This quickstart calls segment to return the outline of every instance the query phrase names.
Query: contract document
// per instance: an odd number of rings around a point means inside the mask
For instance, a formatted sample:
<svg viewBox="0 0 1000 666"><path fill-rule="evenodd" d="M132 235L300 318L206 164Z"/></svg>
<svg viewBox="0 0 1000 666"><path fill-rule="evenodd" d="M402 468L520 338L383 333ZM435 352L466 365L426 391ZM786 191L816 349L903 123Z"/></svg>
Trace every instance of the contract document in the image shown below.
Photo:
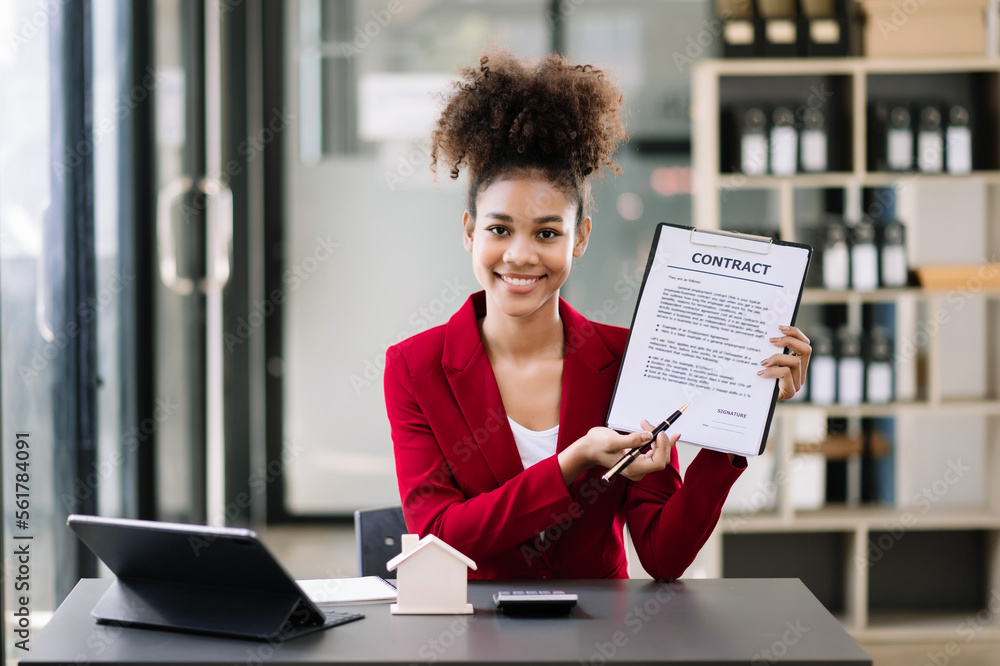
<svg viewBox="0 0 1000 666"><path fill-rule="evenodd" d="M768 338L783 336L777 326L794 324L812 251L810 246L727 232L711 232L660 223L653 242L607 420L608 427L623 432L639 432L641 418L656 425L686 402L692 403L671 430L682 433L680 441L723 452L753 457L763 452L778 393L778 379L757 376L762 360L785 350L771 344Z"/></svg>

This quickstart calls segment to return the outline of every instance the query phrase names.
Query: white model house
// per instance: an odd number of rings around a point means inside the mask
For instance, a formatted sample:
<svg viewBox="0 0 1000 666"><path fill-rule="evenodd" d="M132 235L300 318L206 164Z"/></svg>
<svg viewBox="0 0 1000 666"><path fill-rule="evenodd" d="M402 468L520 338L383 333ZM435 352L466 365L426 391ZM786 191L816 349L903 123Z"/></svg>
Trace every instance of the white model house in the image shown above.
<svg viewBox="0 0 1000 666"><path fill-rule="evenodd" d="M404 534L402 538L402 552L386 564L389 571L397 570L397 603L390 605L391 614L473 614L473 605L467 602L467 568L477 569L475 562L434 535L428 535L421 539L416 534Z"/></svg>

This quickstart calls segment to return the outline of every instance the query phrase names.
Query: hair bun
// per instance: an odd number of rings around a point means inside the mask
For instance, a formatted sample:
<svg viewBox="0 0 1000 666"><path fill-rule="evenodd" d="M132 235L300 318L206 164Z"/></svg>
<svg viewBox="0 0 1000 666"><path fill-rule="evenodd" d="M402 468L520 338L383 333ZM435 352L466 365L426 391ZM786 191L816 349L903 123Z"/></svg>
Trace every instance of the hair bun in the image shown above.
<svg viewBox="0 0 1000 666"><path fill-rule="evenodd" d="M431 168L436 172L439 163L446 165L452 178L457 178L461 168L467 167L476 178L504 170L536 167L580 178L598 173L603 164L616 174L622 171L612 158L621 142L628 138L621 120L622 93L607 79L604 72L589 65L569 65L563 57L549 54L533 65L504 51L490 51L481 56L478 68L467 67L460 70L460 78L445 99L446 105L432 134Z"/></svg>

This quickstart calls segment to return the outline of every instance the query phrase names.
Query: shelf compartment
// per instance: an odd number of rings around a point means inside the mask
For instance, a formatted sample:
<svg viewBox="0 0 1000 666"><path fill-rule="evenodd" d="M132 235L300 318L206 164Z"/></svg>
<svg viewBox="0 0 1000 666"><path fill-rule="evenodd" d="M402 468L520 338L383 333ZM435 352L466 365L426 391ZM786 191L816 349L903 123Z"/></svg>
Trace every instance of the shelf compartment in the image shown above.
<svg viewBox="0 0 1000 666"><path fill-rule="evenodd" d="M843 75L802 75L797 76L761 76L753 78L723 76L719 80L719 133L720 141L719 162L720 170L739 174L740 157L738 147L740 138L737 126L742 122L733 115L738 110L745 110L751 107L760 107L767 116L766 131L770 132L773 120L771 114L776 107L783 106L792 111L797 138L803 127L803 121L809 110L818 110L824 117L827 148L827 162L829 171L844 172L853 164L852 140L855 130L852 119L853 97L852 77ZM826 173L801 175L822 176Z"/></svg>
<svg viewBox="0 0 1000 666"><path fill-rule="evenodd" d="M847 559L853 536L839 531L789 534L724 534L723 539L723 576L727 578L799 578L829 611L833 613L846 613L845 582Z"/></svg>
<svg viewBox="0 0 1000 666"><path fill-rule="evenodd" d="M918 530L902 526L897 530L873 530L868 533L865 562L856 564L868 566L868 598L869 626L879 626L874 618L891 618L900 610L943 612L974 613L984 608L989 600L987 550L987 532L983 530Z"/></svg>
<svg viewBox="0 0 1000 666"><path fill-rule="evenodd" d="M960 72L882 73L869 72L866 79L867 98L866 111L875 103L920 105L925 104L960 104L971 112L973 135L972 141L973 155L972 166L974 171L988 171L1000 168L997 157L1000 153L996 128L999 121L997 108L998 76L997 71L966 71ZM867 169L874 173L883 173L875 170L875 156L871 150L872 127L866 127ZM913 125L917 125L919 121L915 106L911 109ZM908 175L923 176L920 172L912 171ZM885 175L902 175L895 172L885 172Z"/></svg>

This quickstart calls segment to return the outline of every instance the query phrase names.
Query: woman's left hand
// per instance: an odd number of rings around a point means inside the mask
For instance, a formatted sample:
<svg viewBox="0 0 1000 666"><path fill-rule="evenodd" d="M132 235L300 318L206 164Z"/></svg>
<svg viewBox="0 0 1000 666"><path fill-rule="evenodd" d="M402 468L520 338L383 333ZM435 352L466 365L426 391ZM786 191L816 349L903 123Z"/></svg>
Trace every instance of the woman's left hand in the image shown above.
<svg viewBox="0 0 1000 666"><path fill-rule="evenodd" d="M800 390L804 382L812 350L809 340L804 334L795 327L787 326L779 326L782 336L769 338L774 346L789 349L788 353L778 353L762 361L763 369L758 372L761 377L779 378L778 401L790 399Z"/></svg>

